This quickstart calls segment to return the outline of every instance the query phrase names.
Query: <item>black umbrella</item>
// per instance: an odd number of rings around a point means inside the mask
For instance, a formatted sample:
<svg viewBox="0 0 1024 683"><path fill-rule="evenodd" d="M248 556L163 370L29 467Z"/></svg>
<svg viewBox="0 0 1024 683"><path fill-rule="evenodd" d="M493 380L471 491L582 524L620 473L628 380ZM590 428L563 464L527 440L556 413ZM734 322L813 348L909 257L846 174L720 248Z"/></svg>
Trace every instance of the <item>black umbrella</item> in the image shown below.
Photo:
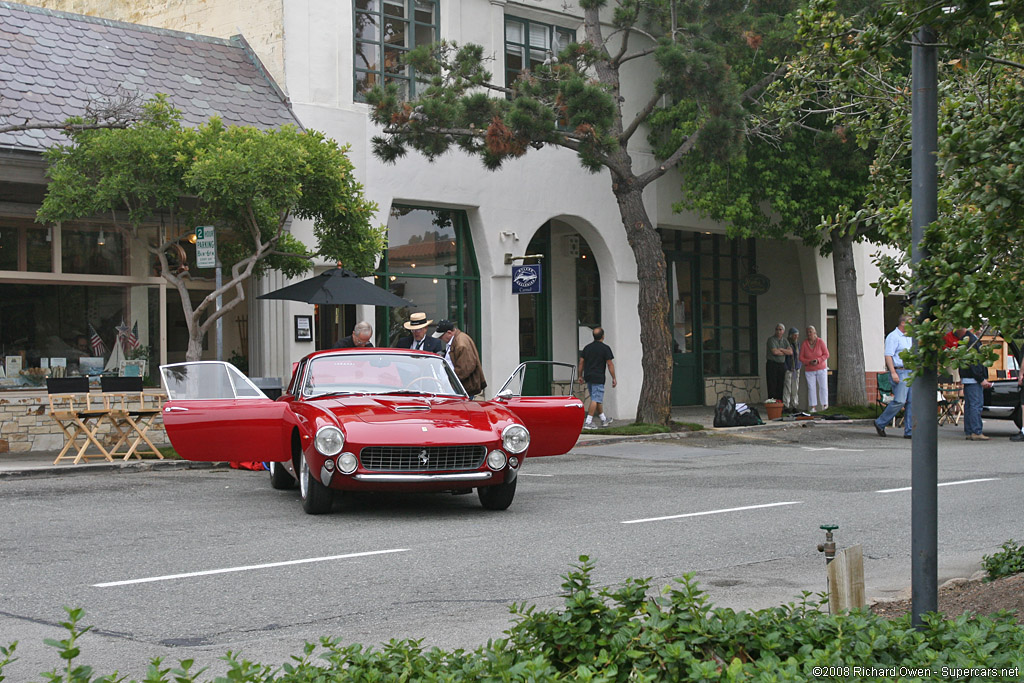
<svg viewBox="0 0 1024 683"><path fill-rule="evenodd" d="M259 296L258 299L292 300L315 304L332 304L337 305L354 304L397 307L416 306L410 302L382 288L370 283L348 270L338 267L315 276Z"/></svg>

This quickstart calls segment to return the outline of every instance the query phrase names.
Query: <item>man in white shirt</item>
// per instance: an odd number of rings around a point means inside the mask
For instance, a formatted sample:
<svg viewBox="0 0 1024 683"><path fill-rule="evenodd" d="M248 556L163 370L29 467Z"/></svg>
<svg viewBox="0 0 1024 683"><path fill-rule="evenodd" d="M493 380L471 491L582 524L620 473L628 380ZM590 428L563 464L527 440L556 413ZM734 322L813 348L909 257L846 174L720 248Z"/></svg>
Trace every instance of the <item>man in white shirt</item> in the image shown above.
<svg viewBox="0 0 1024 683"><path fill-rule="evenodd" d="M885 426L899 413L900 409L904 409L904 438L908 439L912 438L911 401L910 391L906 381L910 374L910 370L905 368L900 353L911 348L912 344L912 338L905 334L905 325L911 319L909 315L901 315L898 326L885 339L885 361L886 367L890 374L893 390L893 398L879 417L875 420L874 425L878 436L886 437Z"/></svg>

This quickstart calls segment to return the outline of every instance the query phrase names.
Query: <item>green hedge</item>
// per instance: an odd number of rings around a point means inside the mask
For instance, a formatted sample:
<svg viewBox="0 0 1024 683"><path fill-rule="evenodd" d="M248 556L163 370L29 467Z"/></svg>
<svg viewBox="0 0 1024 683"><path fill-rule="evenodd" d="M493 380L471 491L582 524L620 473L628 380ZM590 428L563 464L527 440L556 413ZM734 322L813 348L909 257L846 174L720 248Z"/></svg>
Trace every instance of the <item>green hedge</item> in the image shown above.
<svg viewBox="0 0 1024 683"><path fill-rule="evenodd" d="M307 644L303 653L279 668L251 662L227 653L228 675L213 679L217 683L323 683L340 681L395 682L695 681L926 680L1018 680L1024 661L1024 629L1009 616L942 618L939 614L927 615L921 629L912 628L908 616L890 621L862 610L834 616L821 612L822 602L805 592L798 603L746 613L714 608L690 575L654 596L648 579L631 579L616 588L596 588L592 582L593 563L586 557L563 577L565 609L549 611L513 604L514 625L501 638L471 651L424 648L419 640L393 641L376 649L324 639L317 645ZM75 640L88 629L79 626L82 610L68 610L68 639L46 642L55 647L63 666L42 677L49 682L104 683L120 680L116 675L99 676L88 667L74 664L80 654ZM190 660L171 668L155 659L143 683L194 683L206 679ZM0 649L0 682L15 653L14 645Z"/></svg>

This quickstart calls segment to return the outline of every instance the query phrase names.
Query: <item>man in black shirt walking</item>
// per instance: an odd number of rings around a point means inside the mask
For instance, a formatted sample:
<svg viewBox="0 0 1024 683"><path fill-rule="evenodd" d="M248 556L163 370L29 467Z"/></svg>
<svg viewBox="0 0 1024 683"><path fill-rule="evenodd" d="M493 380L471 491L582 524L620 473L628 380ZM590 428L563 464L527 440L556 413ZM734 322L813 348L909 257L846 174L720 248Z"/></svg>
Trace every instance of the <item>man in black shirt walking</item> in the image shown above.
<svg viewBox="0 0 1024 683"><path fill-rule="evenodd" d="M597 429L593 419L596 411L601 421L601 427L607 427L613 421L607 417L603 410L603 405L606 377L606 368L611 375L613 388L617 385L613 360L614 356L609 346L603 343L604 333L602 328L598 327L593 329L594 341L589 344L582 350L579 362L579 383L586 382L591 401L583 429Z"/></svg>

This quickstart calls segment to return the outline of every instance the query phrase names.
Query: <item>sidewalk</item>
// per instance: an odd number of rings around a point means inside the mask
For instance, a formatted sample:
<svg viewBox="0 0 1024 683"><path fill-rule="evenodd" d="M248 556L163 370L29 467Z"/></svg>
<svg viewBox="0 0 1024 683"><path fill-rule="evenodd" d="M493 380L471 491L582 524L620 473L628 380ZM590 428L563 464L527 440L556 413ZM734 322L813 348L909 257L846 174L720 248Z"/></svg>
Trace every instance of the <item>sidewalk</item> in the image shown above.
<svg viewBox="0 0 1024 683"><path fill-rule="evenodd" d="M117 459L112 463L101 459L73 466L69 461L53 465L59 451L31 451L23 453L10 453L0 454L0 479L31 476L45 476L88 473L99 471L114 471L120 473L143 472L161 469L208 469L229 467L225 462L195 462L180 460L138 460L124 461ZM700 431L631 436L582 432L577 443L577 447L637 440L684 438L704 433ZM707 430L713 430L714 407L706 406L672 407L672 421L700 424ZM776 422L751 427L732 427L727 431L760 430L813 425L815 421L791 422ZM628 424L627 420L615 420L614 424L618 426Z"/></svg>

